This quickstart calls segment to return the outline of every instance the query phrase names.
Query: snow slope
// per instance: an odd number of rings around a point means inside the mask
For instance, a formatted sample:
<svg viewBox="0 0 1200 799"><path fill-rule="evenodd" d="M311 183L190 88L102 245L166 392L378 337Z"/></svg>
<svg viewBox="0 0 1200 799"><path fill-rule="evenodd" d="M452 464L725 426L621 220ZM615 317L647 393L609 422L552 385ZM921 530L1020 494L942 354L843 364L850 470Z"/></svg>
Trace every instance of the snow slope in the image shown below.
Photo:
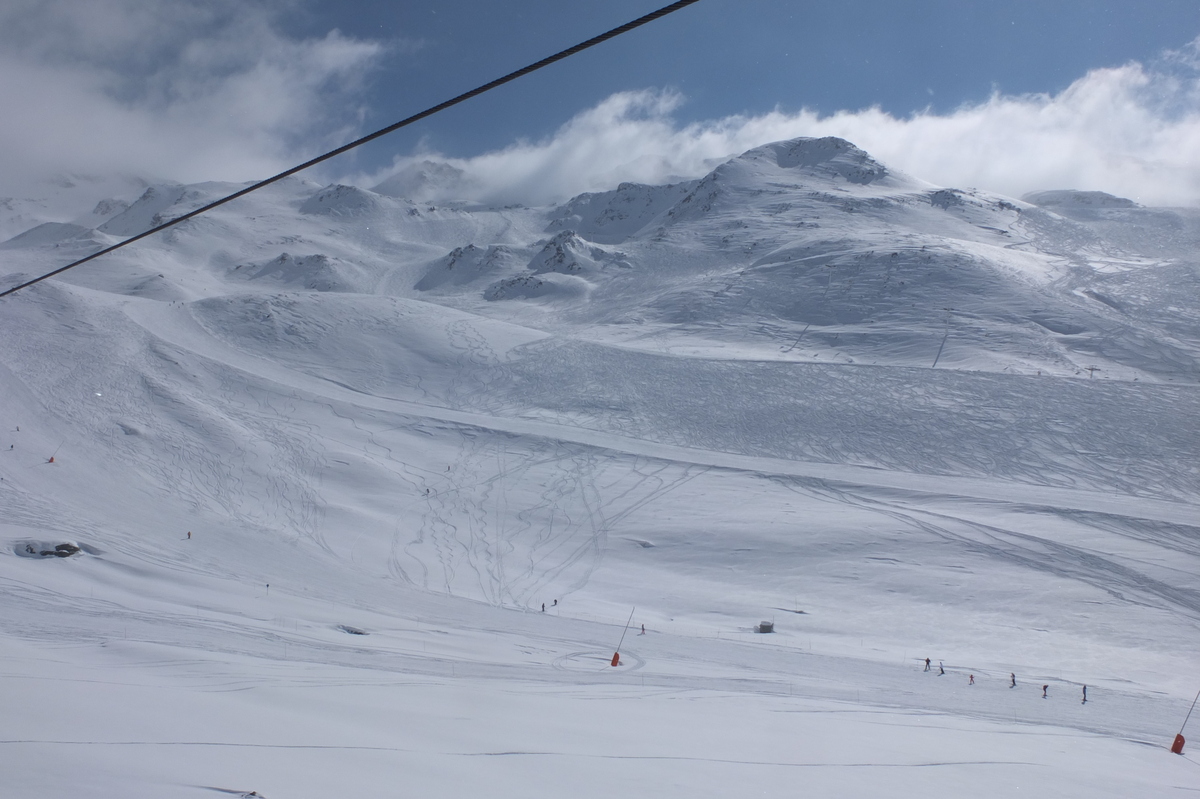
<svg viewBox="0 0 1200 799"><path fill-rule="evenodd" d="M5 796L270 796L722 796L806 792L834 796L1187 796L1200 789L1198 762L1166 752L1196 689L1200 612L1197 248L1200 214L1191 209L1148 209L1098 193L1044 192L1022 201L923 183L892 171L846 141L804 139L756 148L699 180L663 188L628 184L549 208L434 207L403 194L452 175L407 174L371 190L292 179L0 302L0 596L6 718L0 760ZM4 286L188 210L232 186L133 186L90 216L14 200L23 228L0 246ZM632 610L618 668L608 665Z"/></svg>

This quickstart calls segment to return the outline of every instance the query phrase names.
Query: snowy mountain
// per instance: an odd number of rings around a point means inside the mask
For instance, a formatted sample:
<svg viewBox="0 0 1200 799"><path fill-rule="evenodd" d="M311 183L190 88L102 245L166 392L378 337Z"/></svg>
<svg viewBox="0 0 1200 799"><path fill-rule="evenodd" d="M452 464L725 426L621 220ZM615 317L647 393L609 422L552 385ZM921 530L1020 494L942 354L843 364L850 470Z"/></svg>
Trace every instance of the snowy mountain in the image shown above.
<svg viewBox="0 0 1200 799"><path fill-rule="evenodd" d="M840 139L802 139L751 149L698 180L667 186L622 185L547 208L436 205L422 199L464 178L430 163L411 168L371 189L290 179L0 302L0 597L8 727L0 763L17 796L393 795L398 773L417 795L780 795L802 777L816 795L1012 795L1032 783L1043 796L1182 796L1195 790L1195 764L1165 752L1198 686L1200 575L1200 210L1149 208L1099 192L1044 191L1021 200L920 182ZM38 199L1 202L0 286L48 270L231 192L237 186L89 182ZM633 609L618 667L608 665Z"/></svg>

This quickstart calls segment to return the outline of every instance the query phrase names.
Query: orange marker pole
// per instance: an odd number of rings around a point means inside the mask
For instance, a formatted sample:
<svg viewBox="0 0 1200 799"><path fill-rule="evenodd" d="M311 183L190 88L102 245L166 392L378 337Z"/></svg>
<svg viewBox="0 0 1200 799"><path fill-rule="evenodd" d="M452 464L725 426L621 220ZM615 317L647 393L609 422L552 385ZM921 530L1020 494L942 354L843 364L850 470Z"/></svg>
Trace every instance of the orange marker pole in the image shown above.
<svg viewBox="0 0 1200 799"><path fill-rule="evenodd" d="M619 649L623 642L626 633L632 620L632 616L636 610L635 606L631 611L630 617L627 621L617 648L611 661L611 666L616 667L620 665Z"/></svg>
<svg viewBox="0 0 1200 799"><path fill-rule="evenodd" d="M1198 692L1179 732L1175 737L1171 750L1174 754L1182 754L1185 740L1182 734L1185 727L1200 697L1200 692Z"/></svg>

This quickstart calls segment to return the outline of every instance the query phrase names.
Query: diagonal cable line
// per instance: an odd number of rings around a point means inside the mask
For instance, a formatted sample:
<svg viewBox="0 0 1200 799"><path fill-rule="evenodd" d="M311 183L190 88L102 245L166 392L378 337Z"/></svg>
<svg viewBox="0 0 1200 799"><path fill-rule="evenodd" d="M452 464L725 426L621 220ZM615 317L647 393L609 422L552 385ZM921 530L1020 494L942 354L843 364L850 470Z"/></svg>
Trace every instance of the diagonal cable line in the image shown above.
<svg viewBox="0 0 1200 799"><path fill-rule="evenodd" d="M4 297L192 218L402 128L594 46L600 44L695 3L700 0L680 0L557 53L360 138L282 172L80 259L1 292L0 298Z"/></svg>

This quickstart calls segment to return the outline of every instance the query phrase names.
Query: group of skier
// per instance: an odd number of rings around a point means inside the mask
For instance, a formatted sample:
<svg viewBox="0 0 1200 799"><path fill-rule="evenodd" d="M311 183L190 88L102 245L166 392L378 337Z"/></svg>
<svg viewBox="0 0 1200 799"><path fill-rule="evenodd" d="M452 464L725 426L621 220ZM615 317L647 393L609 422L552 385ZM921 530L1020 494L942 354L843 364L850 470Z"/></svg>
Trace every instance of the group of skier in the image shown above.
<svg viewBox="0 0 1200 799"><path fill-rule="evenodd" d="M1082 704L1086 704L1088 700L1087 693L1087 686L1085 683L1082 687ZM924 672L931 672L931 659L927 656L924 661ZM1017 684L1015 673L1010 673L1010 689L1016 688ZM1042 685L1042 698L1047 700L1049 684ZM939 660L938 676L942 676L946 674L943 663ZM968 675L968 685L975 685L974 673Z"/></svg>

